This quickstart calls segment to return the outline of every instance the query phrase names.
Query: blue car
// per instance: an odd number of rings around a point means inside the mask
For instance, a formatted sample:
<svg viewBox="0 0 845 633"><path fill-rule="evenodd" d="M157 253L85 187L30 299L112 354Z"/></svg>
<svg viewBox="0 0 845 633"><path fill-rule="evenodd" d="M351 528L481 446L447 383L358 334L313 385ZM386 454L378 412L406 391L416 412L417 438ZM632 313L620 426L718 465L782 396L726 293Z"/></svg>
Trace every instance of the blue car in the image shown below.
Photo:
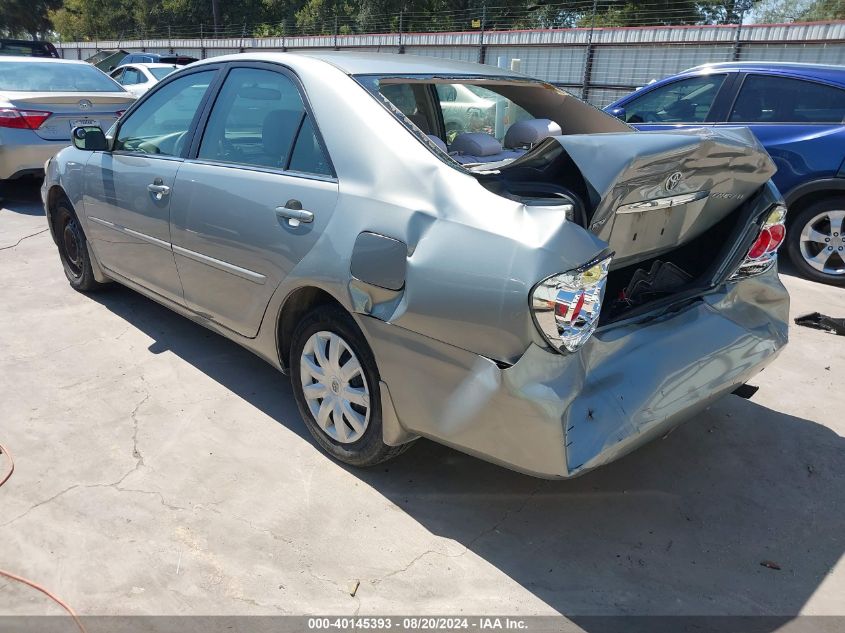
<svg viewBox="0 0 845 633"><path fill-rule="evenodd" d="M810 279L845 287L845 124L845 66L768 62L729 62L700 66L641 88L608 106L605 110L644 131L707 126L748 126L770 154L779 169L773 179L790 208L786 244L787 252L799 271Z"/></svg>

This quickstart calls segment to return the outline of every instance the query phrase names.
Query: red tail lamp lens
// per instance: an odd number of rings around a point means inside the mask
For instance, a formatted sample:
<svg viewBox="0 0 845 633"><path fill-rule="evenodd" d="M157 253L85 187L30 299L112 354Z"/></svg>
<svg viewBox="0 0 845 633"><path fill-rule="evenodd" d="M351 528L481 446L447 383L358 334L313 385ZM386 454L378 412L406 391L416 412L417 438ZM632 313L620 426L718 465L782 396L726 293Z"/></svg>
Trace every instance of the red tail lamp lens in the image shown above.
<svg viewBox="0 0 845 633"><path fill-rule="evenodd" d="M781 245L785 237L785 228L783 224L776 224L771 226L767 229L770 235L770 242L766 250L768 252L774 252Z"/></svg>
<svg viewBox="0 0 845 633"><path fill-rule="evenodd" d="M37 129L51 116L51 112L21 110L10 108L0 108L0 127L23 129Z"/></svg>
<svg viewBox="0 0 845 633"><path fill-rule="evenodd" d="M763 228L757 239L748 252L748 259L757 259L763 256L769 248L772 241L772 237L769 228Z"/></svg>
<svg viewBox="0 0 845 633"><path fill-rule="evenodd" d="M570 321L573 323L580 313L584 305L585 299L585 293L582 291L579 297L573 310L572 315Z"/></svg>

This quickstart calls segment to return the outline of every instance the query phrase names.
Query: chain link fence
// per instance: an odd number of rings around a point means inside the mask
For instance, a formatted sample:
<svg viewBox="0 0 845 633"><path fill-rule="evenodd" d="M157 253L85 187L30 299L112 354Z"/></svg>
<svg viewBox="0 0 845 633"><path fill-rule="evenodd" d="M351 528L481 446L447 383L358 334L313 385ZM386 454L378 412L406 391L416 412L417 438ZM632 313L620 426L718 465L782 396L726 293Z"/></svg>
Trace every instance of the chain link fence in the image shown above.
<svg viewBox="0 0 845 633"><path fill-rule="evenodd" d="M761 1L742 10L738 1L729 12L721 5L691 2L624 4L607 0L582 0L565 4L522 7L483 5L475 9L429 13L407 11L391 14L330 15L314 20L300 19L270 23L212 26L208 25L172 26L152 32L137 30L112 39L56 43L65 58L87 59L100 50L114 49L132 52L176 53L201 58L258 49L272 51L321 50L361 50L426 55L507 67L516 66L525 73L554 83L601 107L645 84L696 65L728 61L786 61L845 65L845 20L826 19L801 22L807 17L845 14L845 0L783 4L794 12L772 13L777 0ZM827 13L812 14L809 10L822 3ZM780 23L758 23L765 18L785 20Z"/></svg>

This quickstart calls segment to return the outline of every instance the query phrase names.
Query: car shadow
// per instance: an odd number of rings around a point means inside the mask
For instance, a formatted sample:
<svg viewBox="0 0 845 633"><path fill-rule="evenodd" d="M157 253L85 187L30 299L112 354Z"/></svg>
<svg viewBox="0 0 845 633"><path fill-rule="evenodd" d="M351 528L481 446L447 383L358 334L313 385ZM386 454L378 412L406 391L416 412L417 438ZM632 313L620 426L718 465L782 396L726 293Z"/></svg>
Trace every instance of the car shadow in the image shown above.
<svg viewBox="0 0 845 633"><path fill-rule="evenodd" d="M776 618L758 620L756 629L746 622L740 630L775 630L799 611L816 591L845 550L845 486L845 439L824 426L729 395L661 441L651 443L620 461L570 481L547 481L521 475L425 440L392 462L368 470L346 469L387 498L435 535L457 542L584 629L598 633L620 623L587 616L605 614L767 614ZM118 286L90 297L152 337L151 353L170 351L301 436L311 440L297 410L287 378L244 349L128 289ZM440 574L455 573L447 557L430 557ZM648 631L661 628L646 618Z"/></svg>
<svg viewBox="0 0 845 633"><path fill-rule="evenodd" d="M42 180L33 178L23 178L19 180L0 183L0 207L6 210L23 215L38 216L43 216L44 212L39 189Z"/></svg>

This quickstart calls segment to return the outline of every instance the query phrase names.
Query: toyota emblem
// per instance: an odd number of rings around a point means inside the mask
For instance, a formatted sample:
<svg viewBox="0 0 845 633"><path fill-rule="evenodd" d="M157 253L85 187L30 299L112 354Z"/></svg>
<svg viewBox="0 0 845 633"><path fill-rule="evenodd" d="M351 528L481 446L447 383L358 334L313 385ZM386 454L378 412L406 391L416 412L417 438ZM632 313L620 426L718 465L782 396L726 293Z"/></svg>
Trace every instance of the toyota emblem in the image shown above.
<svg viewBox="0 0 845 633"><path fill-rule="evenodd" d="M671 191L675 189L682 180L682 176L681 172L677 171L668 176L664 184L665 191Z"/></svg>
<svg viewBox="0 0 845 633"><path fill-rule="evenodd" d="M87 99L83 99L78 102L78 105L79 109L84 110L88 110L92 108L92 102Z"/></svg>

